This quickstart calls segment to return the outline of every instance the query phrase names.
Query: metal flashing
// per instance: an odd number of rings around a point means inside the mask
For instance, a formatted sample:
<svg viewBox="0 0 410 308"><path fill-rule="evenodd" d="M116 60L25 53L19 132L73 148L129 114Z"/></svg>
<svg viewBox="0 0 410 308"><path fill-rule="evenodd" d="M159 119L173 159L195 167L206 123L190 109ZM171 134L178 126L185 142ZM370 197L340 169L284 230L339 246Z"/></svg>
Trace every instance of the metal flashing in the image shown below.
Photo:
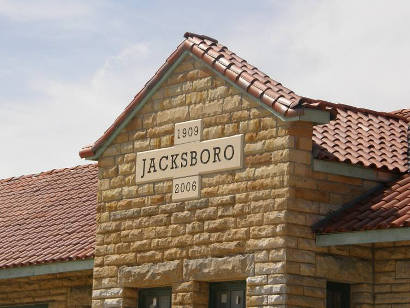
<svg viewBox="0 0 410 308"><path fill-rule="evenodd" d="M361 166L357 166L345 163L340 162L328 161L317 159L313 159L312 167L314 171L329 173L350 177L358 178L380 182L386 183L391 181L397 178L397 175L391 173L378 171L378 170L366 168Z"/></svg>
<svg viewBox="0 0 410 308"><path fill-rule="evenodd" d="M396 228L377 230L371 230L351 232L346 232L326 234L316 234L316 245L320 247L330 246L349 245L359 244L387 242L406 241L410 240L410 227L404 228Z"/></svg>
<svg viewBox="0 0 410 308"><path fill-rule="evenodd" d="M328 111L318 110L306 108L304 108L304 112L300 117L299 115L299 120L302 121L312 122L315 124L326 124L330 122L331 120L331 113Z"/></svg>
<svg viewBox="0 0 410 308"><path fill-rule="evenodd" d="M17 267L8 268L0 269L0 279L5 279L26 277L42 275L53 274L68 272L87 270L93 270L94 260L92 259L87 259L85 260L81 260L62 262L57 262L53 263L36 265Z"/></svg>

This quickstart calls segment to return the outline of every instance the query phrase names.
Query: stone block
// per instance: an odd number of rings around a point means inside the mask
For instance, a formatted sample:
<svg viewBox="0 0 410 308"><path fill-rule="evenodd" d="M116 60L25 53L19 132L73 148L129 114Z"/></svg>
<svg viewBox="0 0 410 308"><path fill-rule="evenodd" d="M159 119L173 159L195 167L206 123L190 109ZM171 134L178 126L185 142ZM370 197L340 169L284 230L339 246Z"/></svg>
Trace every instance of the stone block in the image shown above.
<svg viewBox="0 0 410 308"><path fill-rule="evenodd" d="M122 288L108 288L110 289L105 289L93 290L92 295L93 299L110 298L114 298L122 296Z"/></svg>
<svg viewBox="0 0 410 308"><path fill-rule="evenodd" d="M210 250L212 255L215 256L219 256L230 255L244 252L245 248L245 243L242 241L233 241L235 242L231 242L215 243L210 245Z"/></svg>
<svg viewBox="0 0 410 308"><path fill-rule="evenodd" d="M235 226L235 219L233 218L221 218L223 219L219 219L210 221L206 221L204 226L204 230L207 231L213 232L217 231L221 231L229 229L233 229Z"/></svg>
<svg viewBox="0 0 410 308"><path fill-rule="evenodd" d="M269 263L257 263L255 266L255 275L263 275L280 274L284 274L286 271L286 262L271 262Z"/></svg>
<svg viewBox="0 0 410 308"><path fill-rule="evenodd" d="M396 277L400 279L403 278L410 278L410 260L404 260L402 261L396 261Z"/></svg>
<svg viewBox="0 0 410 308"><path fill-rule="evenodd" d="M248 277L254 275L255 267L253 255L238 255L231 257L198 259L190 260L184 260L183 275L184 280L209 281L226 281L246 279Z"/></svg>
<svg viewBox="0 0 410 308"><path fill-rule="evenodd" d="M316 274L318 277L322 277L326 278L330 280L343 281L354 283L372 283L372 266L371 262L361 259L341 256L321 255L316 256Z"/></svg>
<svg viewBox="0 0 410 308"><path fill-rule="evenodd" d="M207 78L198 79L194 81L193 82L192 90L194 91L198 91L206 89L211 87L212 83L212 77L205 77Z"/></svg>
<svg viewBox="0 0 410 308"><path fill-rule="evenodd" d="M179 122L187 120L188 118L189 111L188 106L182 106L180 107L174 108L167 110L161 111L157 113L157 123L158 125L162 125L167 124L173 122Z"/></svg>
<svg viewBox="0 0 410 308"><path fill-rule="evenodd" d="M182 261L170 261L166 262L153 264L154 263L148 263L140 266L126 267L121 267L118 274L119 282L120 286L124 286L138 288L148 287L163 286L169 285L182 279Z"/></svg>

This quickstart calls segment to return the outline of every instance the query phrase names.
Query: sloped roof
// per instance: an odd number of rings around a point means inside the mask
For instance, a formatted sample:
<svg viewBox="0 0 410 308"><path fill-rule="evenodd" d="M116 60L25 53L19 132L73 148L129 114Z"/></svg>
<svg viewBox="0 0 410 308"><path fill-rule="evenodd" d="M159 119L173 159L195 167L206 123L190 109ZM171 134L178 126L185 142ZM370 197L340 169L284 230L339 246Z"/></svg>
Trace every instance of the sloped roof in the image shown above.
<svg viewBox="0 0 410 308"><path fill-rule="evenodd" d="M184 51L189 51L253 96L277 112L285 117L295 117L303 114L303 108L317 109L331 111L333 112L333 106L323 101L318 101L302 97L296 94L291 90L285 87L280 83L274 80L254 66L250 64L223 45L219 44L217 40L204 35L200 35L187 32L184 36L185 39L172 54L168 57L166 61L146 84L114 122L94 144L87 146L80 150L79 154L81 158L93 157L97 151L114 132L117 128L143 99L157 82L161 79L166 72Z"/></svg>
<svg viewBox="0 0 410 308"><path fill-rule="evenodd" d="M391 183L385 187L376 191L361 199L346 205L342 210L337 213L330 216L324 221L315 226L314 230L319 233L328 233L358 231L404 227L410 227L410 174L406 173L397 180Z"/></svg>
<svg viewBox="0 0 410 308"><path fill-rule="evenodd" d="M337 109L337 117L328 124L314 126L313 135L314 148L313 153L315 158L341 162L368 167L380 169L385 169L389 171L404 172L408 170L408 124L401 113L397 113L393 116L388 113L377 112L370 110L337 104L333 107Z"/></svg>
<svg viewBox="0 0 410 308"><path fill-rule="evenodd" d="M410 109L399 109L401 110L397 110L390 113L400 116L404 118L409 122L410 122Z"/></svg>
<svg viewBox="0 0 410 308"><path fill-rule="evenodd" d="M75 167L50 171L37 174L0 180L0 268L70 260L85 259L93 256L95 242L98 169L96 164Z"/></svg>
<svg viewBox="0 0 410 308"><path fill-rule="evenodd" d="M328 124L315 126L313 139L314 143L314 154L316 158L361 165L367 167L403 172L407 170L407 125L402 113L385 113L312 99L300 96L269 77L269 76L240 57L216 40L207 36L190 33L185 33L185 39L166 61L166 62L146 84L124 111L95 143L82 149L79 154L83 158L92 157L114 132L122 122L142 100L149 91L184 51L189 51L205 62L249 93L263 102L279 113L287 117L295 116L303 112L303 108L310 108L331 111L338 116Z"/></svg>

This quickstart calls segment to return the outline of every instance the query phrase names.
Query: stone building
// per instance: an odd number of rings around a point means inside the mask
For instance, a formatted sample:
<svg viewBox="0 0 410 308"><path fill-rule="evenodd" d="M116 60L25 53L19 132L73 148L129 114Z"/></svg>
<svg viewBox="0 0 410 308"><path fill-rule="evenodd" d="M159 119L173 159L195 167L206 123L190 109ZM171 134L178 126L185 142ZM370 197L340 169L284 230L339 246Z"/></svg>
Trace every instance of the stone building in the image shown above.
<svg viewBox="0 0 410 308"><path fill-rule="evenodd" d="M79 156L99 163L0 181L0 306L41 305L64 307L199 307L362 307L410 307L410 185L408 144L410 109L386 113L306 98L284 87L213 39L202 35L186 33L184 40L109 128L95 143L82 149Z"/></svg>

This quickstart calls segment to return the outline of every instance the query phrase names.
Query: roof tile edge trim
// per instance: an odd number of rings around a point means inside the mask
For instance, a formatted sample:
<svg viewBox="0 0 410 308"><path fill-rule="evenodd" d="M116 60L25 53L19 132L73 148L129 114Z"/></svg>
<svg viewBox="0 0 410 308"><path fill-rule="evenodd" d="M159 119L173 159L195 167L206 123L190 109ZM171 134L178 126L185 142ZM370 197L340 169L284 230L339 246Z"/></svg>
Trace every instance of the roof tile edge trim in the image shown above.
<svg viewBox="0 0 410 308"><path fill-rule="evenodd" d="M46 171L41 171L37 173L25 174L24 174L20 176L11 177L0 179L0 183L1 183L28 178L33 178L60 172L85 168L92 168L92 166L96 166L98 164L94 163L87 163L89 164L76 165L72 167L67 167L51 169Z"/></svg>
<svg viewBox="0 0 410 308"><path fill-rule="evenodd" d="M94 263L94 257L92 256L88 258L74 260L64 261L56 261L44 263L41 263L11 267L0 268L0 279L7 279L27 277L34 276L54 274L71 272L78 271L92 270Z"/></svg>

